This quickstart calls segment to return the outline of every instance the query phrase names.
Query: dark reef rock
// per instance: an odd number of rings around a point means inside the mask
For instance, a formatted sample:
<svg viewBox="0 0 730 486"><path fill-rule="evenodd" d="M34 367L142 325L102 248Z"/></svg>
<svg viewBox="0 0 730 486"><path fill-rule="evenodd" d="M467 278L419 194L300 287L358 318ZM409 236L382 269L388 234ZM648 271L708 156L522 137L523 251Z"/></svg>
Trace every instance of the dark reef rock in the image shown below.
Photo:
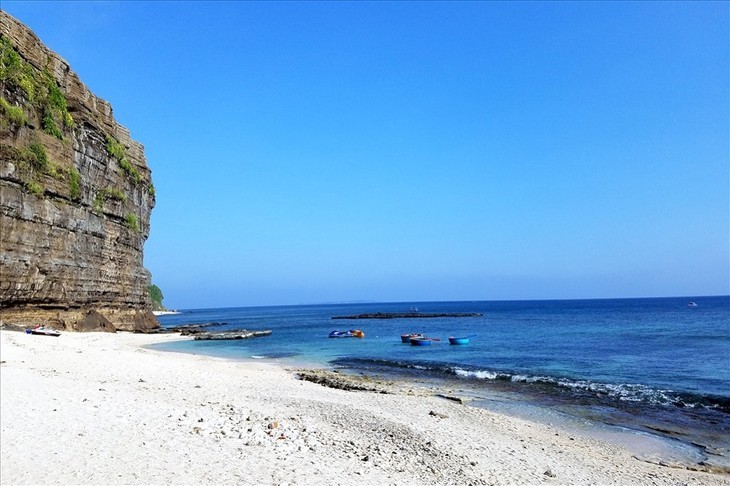
<svg viewBox="0 0 730 486"><path fill-rule="evenodd" d="M178 326L172 326L161 329L161 332L174 333L180 333L182 336L191 335L207 332L203 329L225 325L227 325L227 323L210 322L208 323L189 324Z"/></svg>
<svg viewBox="0 0 730 486"><path fill-rule="evenodd" d="M224 340L247 339L257 337L269 336L273 332L269 330L252 331L248 330L243 329L237 330L218 332L210 332L194 333L194 340Z"/></svg>
<svg viewBox="0 0 730 486"><path fill-rule="evenodd" d="M326 387L351 391L366 391L384 394L388 394L393 393L392 387L393 383L385 380L363 376L355 376L327 370L317 369L303 369L296 370L296 374L299 379L319 384Z"/></svg>

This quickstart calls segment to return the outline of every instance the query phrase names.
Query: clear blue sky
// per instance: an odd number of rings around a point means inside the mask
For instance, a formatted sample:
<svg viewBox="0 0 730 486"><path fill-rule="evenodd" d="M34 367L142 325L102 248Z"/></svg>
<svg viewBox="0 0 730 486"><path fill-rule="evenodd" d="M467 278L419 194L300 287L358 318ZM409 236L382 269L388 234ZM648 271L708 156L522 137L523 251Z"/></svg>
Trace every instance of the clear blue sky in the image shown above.
<svg viewBox="0 0 730 486"><path fill-rule="evenodd" d="M158 196L144 258L169 307L190 308L360 300L393 301L582 298L730 294L730 43L728 2L530 2L362 2L22 2L3 0L2 8L31 27L48 46L65 58L93 92L112 103L116 117L144 146Z"/></svg>

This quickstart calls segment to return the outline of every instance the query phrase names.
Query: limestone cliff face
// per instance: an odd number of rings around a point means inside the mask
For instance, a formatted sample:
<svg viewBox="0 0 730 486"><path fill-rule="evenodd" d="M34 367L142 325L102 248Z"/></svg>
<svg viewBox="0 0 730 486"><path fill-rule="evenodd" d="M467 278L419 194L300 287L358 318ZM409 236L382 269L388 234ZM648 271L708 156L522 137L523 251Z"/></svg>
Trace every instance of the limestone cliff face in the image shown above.
<svg viewBox="0 0 730 486"><path fill-rule="evenodd" d="M90 92L64 60L44 46L34 33L7 13L0 11L0 321L16 324L44 324L67 330L142 330L158 327L147 291L151 276L143 266L143 245L149 234L149 217L155 202L154 189L142 145L130 138L129 131L115 122L110 104Z"/></svg>

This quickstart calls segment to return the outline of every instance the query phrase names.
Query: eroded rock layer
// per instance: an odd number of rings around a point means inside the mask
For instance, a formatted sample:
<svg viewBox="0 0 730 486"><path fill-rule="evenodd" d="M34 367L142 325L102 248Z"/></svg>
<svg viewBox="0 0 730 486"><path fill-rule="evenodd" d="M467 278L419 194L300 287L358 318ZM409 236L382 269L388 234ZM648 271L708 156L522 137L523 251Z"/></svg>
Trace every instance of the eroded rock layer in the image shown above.
<svg viewBox="0 0 730 486"><path fill-rule="evenodd" d="M90 92L64 60L44 46L34 33L15 19L0 10L0 321L24 325L43 324L67 330L143 330L158 327L147 291L151 276L143 266L143 245L149 234L149 217L155 202L154 189L142 145L131 139L129 132L115 121L110 104Z"/></svg>

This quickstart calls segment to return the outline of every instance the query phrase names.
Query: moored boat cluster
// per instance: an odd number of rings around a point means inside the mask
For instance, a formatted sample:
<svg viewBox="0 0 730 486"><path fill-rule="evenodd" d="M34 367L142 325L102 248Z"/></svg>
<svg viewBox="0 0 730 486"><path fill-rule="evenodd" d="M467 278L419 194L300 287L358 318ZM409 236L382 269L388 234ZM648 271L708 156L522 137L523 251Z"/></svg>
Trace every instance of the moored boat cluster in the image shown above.
<svg viewBox="0 0 730 486"><path fill-rule="evenodd" d="M440 342L442 338L426 336L422 333L408 333L404 334L401 334L401 343L409 343L414 346L426 346L435 341ZM329 333L329 338L344 338L351 337L364 338L365 336L364 332L358 328L346 331L334 330ZM450 336L448 339L450 345L465 345L470 343L470 340L475 336L458 337Z"/></svg>

